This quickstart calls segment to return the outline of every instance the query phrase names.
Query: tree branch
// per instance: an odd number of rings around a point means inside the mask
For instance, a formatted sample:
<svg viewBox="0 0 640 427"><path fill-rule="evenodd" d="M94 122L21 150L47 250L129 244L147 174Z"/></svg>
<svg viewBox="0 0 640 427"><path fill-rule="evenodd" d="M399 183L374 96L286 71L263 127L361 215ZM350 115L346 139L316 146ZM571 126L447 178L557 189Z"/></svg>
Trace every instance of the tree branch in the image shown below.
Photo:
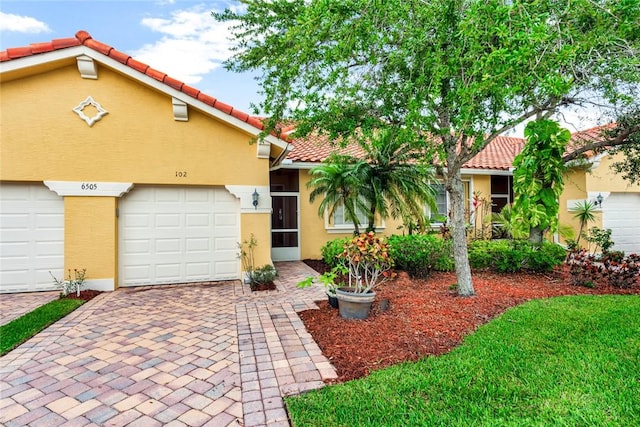
<svg viewBox="0 0 640 427"><path fill-rule="evenodd" d="M629 128L621 130L613 139L604 139L590 143L584 145L563 156L562 160L566 163L576 159L588 151L617 146L628 144L628 138L634 134L640 132L640 126L636 125ZM605 138L606 138L606 135L600 135Z"/></svg>

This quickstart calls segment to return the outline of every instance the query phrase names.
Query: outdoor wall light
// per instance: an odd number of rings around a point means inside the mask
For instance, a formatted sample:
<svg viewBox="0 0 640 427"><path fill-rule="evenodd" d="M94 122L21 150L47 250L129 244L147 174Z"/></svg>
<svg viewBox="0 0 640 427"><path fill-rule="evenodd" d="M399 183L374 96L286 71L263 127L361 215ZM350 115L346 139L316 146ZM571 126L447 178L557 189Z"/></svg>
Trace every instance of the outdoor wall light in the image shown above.
<svg viewBox="0 0 640 427"><path fill-rule="evenodd" d="M254 189L254 191L252 194L252 203L255 209L257 210L257 208L259 201L259 194L257 191L257 189Z"/></svg>
<svg viewBox="0 0 640 427"><path fill-rule="evenodd" d="M599 193L595 201L595 205L599 207L602 207L603 197L600 193Z"/></svg>

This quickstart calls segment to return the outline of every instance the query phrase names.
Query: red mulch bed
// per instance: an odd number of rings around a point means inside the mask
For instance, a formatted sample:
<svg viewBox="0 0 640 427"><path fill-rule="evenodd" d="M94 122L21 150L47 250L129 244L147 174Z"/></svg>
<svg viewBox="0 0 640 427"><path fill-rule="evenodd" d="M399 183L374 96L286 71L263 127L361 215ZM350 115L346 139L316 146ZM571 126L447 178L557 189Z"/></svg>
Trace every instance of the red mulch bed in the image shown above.
<svg viewBox="0 0 640 427"><path fill-rule="evenodd" d="M102 291L92 290L81 290L79 296L74 292L71 293L64 297L64 298L73 299L81 299L85 301L89 301L97 296L102 293Z"/></svg>
<svg viewBox="0 0 640 427"><path fill-rule="evenodd" d="M435 272L427 279L413 279L403 272L399 273L397 278L376 288L376 299L369 318L365 320L348 320L340 317L338 310L331 308L326 301L318 301L319 310L307 310L299 313L307 329L336 369L339 377L335 382L342 382L364 376L374 370L404 361L413 361L428 355L440 355L460 344L464 337L507 309L532 299L566 295L589 294L640 294L640 285L626 290L600 284L594 289L569 284L567 270L561 268L550 273L541 274L527 273L501 274L486 272L474 272L473 279L476 297L460 297L449 287L457 281L454 273ZM326 269L322 261L304 260L309 265L321 273ZM389 308L383 312L379 309L380 301L389 300Z"/></svg>

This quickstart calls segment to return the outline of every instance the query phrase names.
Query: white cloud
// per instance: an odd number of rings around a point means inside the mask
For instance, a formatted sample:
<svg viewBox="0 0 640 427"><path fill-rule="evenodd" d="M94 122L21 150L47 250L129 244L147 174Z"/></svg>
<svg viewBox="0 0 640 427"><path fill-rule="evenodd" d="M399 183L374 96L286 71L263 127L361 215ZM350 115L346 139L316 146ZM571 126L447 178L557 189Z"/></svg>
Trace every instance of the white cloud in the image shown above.
<svg viewBox="0 0 640 427"><path fill-rule="evenodd" d="M0 30L13 32L34 34L51 32L51 30L47 24L32 17L5 13L0 11Z"/></svg>
<svg viewBox="0 0 640 427"><path fill-rule="evenodd" d="M231 55L230 49L233 43L229 40L230 33L227 28L232 24L217 22L211 15L211 10L200 5L189 9L172 11L170 18L158 17L151 17L143 19L141 24L156 32L163 34L161 39L151 44L147 44L132 54L134 58L147 64L177 79L189 84L196 84L202 80L203 76L222 66L222 62Z"/></svg>

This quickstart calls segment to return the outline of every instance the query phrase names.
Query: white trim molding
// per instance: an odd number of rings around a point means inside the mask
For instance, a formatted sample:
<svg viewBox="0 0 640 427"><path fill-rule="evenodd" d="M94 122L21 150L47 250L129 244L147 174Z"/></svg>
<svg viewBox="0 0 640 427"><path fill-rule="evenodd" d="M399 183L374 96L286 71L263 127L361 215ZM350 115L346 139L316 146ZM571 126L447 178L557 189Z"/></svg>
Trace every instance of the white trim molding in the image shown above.
<svg viewBox="0 0 640 427"><path fill-rule="evenodd" d="M106 182L90 181L44 181L44 184L52 191L56 193L60 196L87 196L110 197L120 197L130 191L133 187L133 183Z"/></svg>
<svg viewBox="0 0 640 427"><path fill-rule="evenodd" d="M244 214L253 214L260 213L258 214L271 213L272 209L270 186L250 185L225 185L225 188L234 196L240 200L240 212ZM253 204L253 196L254 191L259 194L258 205L256 208Z"/></svg>
<svg viewBox="0 0 640 427"><path fill-rule="evenodd" d="M74 108L71 110L79 116L79 118L86 122L90 127L98 121L104 116L109 113L97 102L89 95L85 100L81 102ZM83 109L90 105L91 105L98 111L94 117L89 117L84 114Z"/></svg>
<svg viewBox="0 0 640 427"><path fill-rule="evenodd" d="M115 280L112 278L106 278L104 279L89 279L85 280L83 289L88 289L102 291L115 291Z"/></svg>

